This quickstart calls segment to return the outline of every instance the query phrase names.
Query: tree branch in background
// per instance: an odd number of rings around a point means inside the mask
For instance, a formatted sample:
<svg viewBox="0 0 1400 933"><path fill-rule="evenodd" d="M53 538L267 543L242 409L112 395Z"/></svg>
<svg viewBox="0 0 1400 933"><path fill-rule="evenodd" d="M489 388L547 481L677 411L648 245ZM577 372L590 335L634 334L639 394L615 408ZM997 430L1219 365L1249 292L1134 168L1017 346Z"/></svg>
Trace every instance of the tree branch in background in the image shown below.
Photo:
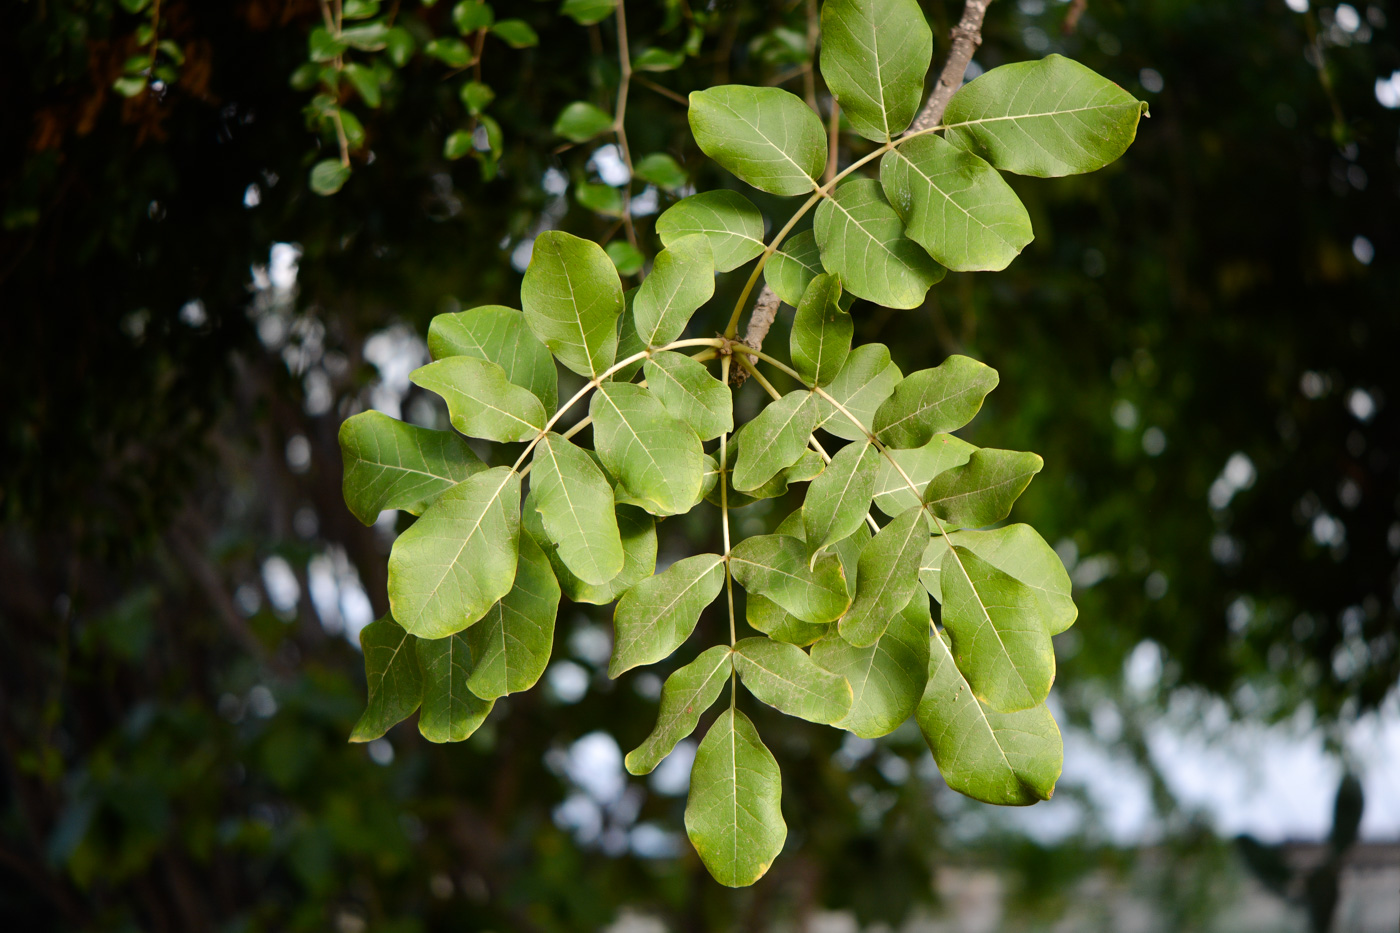
<svg viewBox="0 0 1400 933"><path fill-rule="evenodd" d="M1077 29L1078 23L1086 11L1087 7L1087 0L1072 0L1061 27L1062 33L1066 35L1072 35Z"/></svg>
<svg viewBox="0 0 1400 933"><path fill-rule="evenodd" d="M968 66L974 53L981 43L981 29L986 10L992 0L967 0L960 22L951 31L951 45L948 57L926 105L916 118L909 132L915 132L930 129L938 124L953 94L960 88Z"/></svg>

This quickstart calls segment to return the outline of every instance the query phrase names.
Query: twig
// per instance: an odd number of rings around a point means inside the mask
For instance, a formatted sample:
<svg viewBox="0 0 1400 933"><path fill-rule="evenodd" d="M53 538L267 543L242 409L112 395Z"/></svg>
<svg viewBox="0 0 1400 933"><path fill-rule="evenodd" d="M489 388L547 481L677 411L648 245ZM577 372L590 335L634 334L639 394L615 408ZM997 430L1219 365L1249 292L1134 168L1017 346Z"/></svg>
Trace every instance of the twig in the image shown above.
<svg viewBox="0 0 1400 933"><path fill-rule="evenodd" d="M148 77L154 77L154 70L156 65L158 50L161 0L154 0L152 18L152 31L150 57L148 67Z"/></svg>
<svg viewBox="0 0 1400 933"><path fill-rule="evenodd" d="M756 301L747 326L743 342L755 350L761 350L763 340L775 319L781 301L766 282ZM736 388L741 387L751 373L749 368L741 366L731 372L731 384Z"/></svg>
<svg viewBox="0 0 1400 933"><path fill-rule="evenodd" d="M628 179L623 190L623 211L622 218L629 244L636 248L637 241L631 213L631 205L633 174L633 165L624 125L627 102L632 72L625 14L625 0L618 0L616 11L620 69L621 73L615 109L614 129L622 157L628 173Z"/></svg>
<svg viewBox="0 0 1400 933"><path fill-rule="evenodd" d="M829 137L827 165L824 176L824 183L828 185L835 179L838 166L839 136L840 122L840 106L838 101L832 96L828 128Z"/></svg>
<svg viewBox="0 0 1400 933"><path fill-rule="evenodd" d="M683 106L688 107L689 103L686 97L670 89L639 75L634 75L632 80L654 91Z"/></svg>
<svg viewBox="0 0 1400 933"><path fill-rule="evenodd" d="M928 101L913 123L910 131L919 131L937 126L952 96L961 86L965 73L974 53L981 43L981 29L986 10L992 0L967 0L960 22L951 30L951 45L947 59Z"/></svg>
<svg viewBox="0 0 1400 933"><path fill-rule="evenodd" d="M808 61L804 77L804 91L807 104L814 111L818 111L816 94L815 73L817 62L817 46L820 34L820 20L817 0L807 0L806 6L807 20L807 41Z"/></svg>
<svg viewBox="0 0 1400 933"><path fill-rule="evenodd" d="M1086 11L1087 7L1087 0L1072 0L1061 27L1062 34L1071 36L1077 29L1078 23Z"/></svg>

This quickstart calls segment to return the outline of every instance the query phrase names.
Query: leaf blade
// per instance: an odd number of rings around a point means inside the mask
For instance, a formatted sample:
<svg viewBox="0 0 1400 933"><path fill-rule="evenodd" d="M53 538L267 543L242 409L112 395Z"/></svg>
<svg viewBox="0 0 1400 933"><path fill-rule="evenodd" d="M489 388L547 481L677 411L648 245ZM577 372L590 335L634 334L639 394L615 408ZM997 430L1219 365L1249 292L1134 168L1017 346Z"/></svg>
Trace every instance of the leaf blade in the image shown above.
<svg viewBox="0 0 1400 933"><path fill-rule="evenodd" d="M833 555L823 555L812 569L805 544L799 537L780 535L750 536L732 548L730 560L731 574L746 590L767 597L804 622L822 624L834 621L845 612L850 602L839 560Z"/></svg>
<svg viewBox="0 0 1400 933"><path fill-rule="evenodd" d="M892 620L910 601L918 587L918 567L928 541L928 525L920 506L905 511L873 536L860 552L856 595L849 609L838 625L840 636L856 647L867 647L879 640Z"/></svg>
<svg viewBox="0 0 1400 933"><path fill-rule="evenodd" d="M727 170L754 187L775 195L790 196L814 191L827 158L827 140L819 117L796 96L779 88L724 85L690 93L689 122L699 148Z"/></svg>
<svg viewBox="0 0 1400 933"><path fill-rule="evenodd" d="M349 742L368 742L380 737L419 708L422 700L422 675L415 651L412 637L388 615L361 629L360 641L365 660L368 694L367 708L352 730Z"/></svg>
<svg viewBox="0 0 1400 933"><path fill-rule="evenodd" d="M765 249L763 217L759 210L746 197L736 192L724 189L699 193L681 200L662 213L656 223L656 231L667 248L682 238L697 234L705 236L710 241L715 269L720 272L728 272L761 254Z"/></svg>
<svg viewBox="0 0 1400 933"><path fill-rule="evenodd" d="M853 295L889 308L912 309L922 304L929 288L944 277L946 270L932 259L919 245L905 236L903 222L874 179L858 178L839 185L831 197L825 198L817 208L813 227L825 270L839 276L844 287Z"/></svg>
<svg viewBox="0 0 1400 933"><path fill-rule="evenodd" d="M632 496L632 502L655 515L683 514L699 500L705 471L704 455L698 438L692 429L674 417L645 389L637 385L608 382L596 389L590 404L595 447L605 468Z"/></svg>
<svg viewBox="0 0 1400 933"><path fill-rule="evenodd" d="M511 591L493 606L482 620L464 633L475 661L466 685L472 694L486 701L530 689L542 676L550 658L561 591L543 550L530 533L522 533L517 574Z"/></svg>
<svg viewBox="0 0 1400 933"><path fill-rule="evenodd" d="M713 554L701 554L678 561L661 573L640 582L623 595L614 614L614 647L608 670L609 677L614 679L633 667L654 663L667 657L686 640L693 631L703 610L716 598L724 583L723 558Z"/></svg>
<svg viewBox="0 0 1400 933"><path fill-rule="evenodd" d="M797 390L768 405L752 420L743 426L738 434L740 445L731 479L734 488L743 491L754 489L762 485L783 469L796 463L806 448L817 414L812 394L804 390Z"/></svg>
<svg viewBox="0 0 1400 933"><path fill-rule="evenodd" d="M1043 466L1043 459L1034 453L986 448L974 451L966 463L938 474L928 483L923 498L934 514L947 523L959 526L976 528L993 524L1007 518L1016 500Z"/></svg>
<svg viewBox="0 0 1400 933"><path fill-rule="evenodd" d="M462 437L450 431L435 431L399 421L373 409L355 415L342 422L339 434L343 463L343 496L350 511L364 525L373 525L384 509L399 509L420 515L442 492L486 468Z"/></svg>
<svg viewBox="0 0 1400 933"><path fill-rule="evenodd" d="M613 491L602 472L585 452L558 434L551 432L534 448L532 496L549 540L556 544L558 556L574 575L587 584L602 585L613 579L623 569L624 553L613 507Z"/></svg>
<svg viewBox="0 0 1400 933"><path fill-rule="evenodd" d="M530 440L540 432L548 417L540 400L529 390L509 382L502 366L476 357L452 356L419 368L410 374L410 381L437 394L446 401L453 426L465 435L506 443Z"/></svg>
<svg viewBox="0 0 1400 933"><path fill-rule="evenodd" d="M731 651L727 645L717 645L708 649L693 661L673 672L663 685L657 722L652 731L637 748L627 754L624 763L629 774L638 776L650 773L680 742L694 731L702 714L718 697L732 670Z"/></svg>
<svg viewBox="0 0 1400 933"><path fill-rule="evenodd" d="M714 294L714 272L713 251L708 239L703 234L693 234L676 240L656 256L651 272L643 281L633 302L633 313L638 333L644 343L651 347L661 347L677 339L685 329L693 313Z"/></svg>
<svg viewBox="0 0 1400 933"><path fill-rule="evenodd" d="M913 448L925 445L937 434L954 431L970 422L980 409L984 399L998 384L999 376L996 370L968 357L954 354L943 361L939 366L910 374L896 387L889 398L877 409L872 426L878 438L888 446L896 448Z"/></svg>
<svg viewBox="0 0 1400 933"><path fill-rule="evenodd" d="M529 328L521 310L499 306L481 306L460 312L441 314L434 317L429 327L428 346L433 361L460 355L477 357L501 366L510 382L528 389L539 398L548 413L558 406L557 372L550 352Z"/></svg>
<svg viewBox="0 0 1400 933"><path fill-rule="evenodd" d="M790 335L790 353L793 365L804 383L810 386L826 386L838 376L850 353L854 324L849 314L840 307L841 285L839 278L824 273L812 279L797 306Z"/></svg>
<svg viewBox="0 0 1400 933"><path fill-rule="evenodd" d="M927 684L929 661L929 639L932 624L926 597L918 593L896 616L876 643L864 648L857 648L836 634L829 634L812 646L811 659L822 667L846 678L854 692L851 711L835 725L863 738L874 738L891 733L917 710Z"/></svg>
<svg viewBox="0 0 1400 933"><path fill-rule="evenodd" d="M833 724L850 713L852 702L852 690L846 679L815 664L805 651L793 645L762 637L740 639L734 648L735 665L742 683L759 700L789 715L822 724Z"/></svg>
<svg viewBox="0 0 1400 933"><path fill-rule="evenodd" d="M653 353L644 365L649 390L671 414L691 427L703 442L733 431L733 396L729 386L715 378L703 364L686 355L669 351Z"/></svg>
<svg viewBox="0 0 1400 933"><path fill-rule="evenodd" d="M465 635L460 633L440 639L415 639L418 662L423 673L423 701L418 723L419 733L433 743L459 742L469 738L483 722L493 707L493 701L481 699L468 690L467 682L473 668L473 655Z"/></svg>
<svg viewBox="0 0 1400 933"><path fill-rule="evenodd" d="M598 377L614 362L617 342L616 321L624 307L621 285L616 268L600 245L559 231L547 231L537 236L521 288L521 299L526 322L533 334L570 370L587 377Z"/></svg>
<svg viewBox="0 0 1400 933"><path fill-rule="evenodd" d="M932 59L932 33L923 14L915 0L826 0L821 13L822 40L820 66L822 75L856 133L876 142L887 142L909 127L922 101L924 78Z"/></svg>

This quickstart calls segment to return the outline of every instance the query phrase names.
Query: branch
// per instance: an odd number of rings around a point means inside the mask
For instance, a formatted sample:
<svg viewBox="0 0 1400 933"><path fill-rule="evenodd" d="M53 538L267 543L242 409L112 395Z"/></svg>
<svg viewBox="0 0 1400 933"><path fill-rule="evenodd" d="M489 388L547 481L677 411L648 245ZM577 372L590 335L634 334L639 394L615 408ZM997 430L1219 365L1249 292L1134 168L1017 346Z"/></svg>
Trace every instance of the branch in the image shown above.
<svg viewBox="0 0 1400 933"><path fill-rule="evenodd" d="M981 43L981 29L986 10L992 0L967 0L960 22L951 31L951 45L948 58L927 103L910 128L911 132L926 130L938 125L952 96L961 86L964 75L974 53Z"/></svg>
<svg viewBox="0 0 1400 933"><path fill-rule="evenodd" d="M763 342L776 317L780 301L769 285L765 283L754 305L746 330L743 343L755 350L761 350ZM731 383L736 388L742 386L749 374L749 369L740 366L731 372Z"/></svg>

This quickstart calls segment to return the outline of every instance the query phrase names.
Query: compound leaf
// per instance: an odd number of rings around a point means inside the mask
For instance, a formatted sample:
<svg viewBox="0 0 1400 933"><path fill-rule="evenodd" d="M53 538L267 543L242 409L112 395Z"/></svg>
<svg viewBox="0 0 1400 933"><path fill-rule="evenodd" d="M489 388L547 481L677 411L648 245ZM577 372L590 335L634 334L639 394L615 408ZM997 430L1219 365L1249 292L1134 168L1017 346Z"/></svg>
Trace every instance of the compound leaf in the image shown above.
<svg viewBox="0 0 1400 933"><path fill-rule="evenodd" d="M898 448L912 448L924 446L936 434L950 432L968 424L980 409L984 399L998 384L999 377L996 370L966 356L952 355L937 367L918 371L907 376L876 411L873 427L880 440L888 446Z"/></svg>
<svg viewBox="0 0 1400 933"><path fill-rule="evenodd" d="M820 119L800 98L780 88L725 85L694 92L690 94L689 123L699 148L730 172L754 187L775 195L789 196L813 192L827 159L827 139Z"/></svg>
<svg viewBox="0 0 1400 933"><path fill-rule="evenodd" d="M543 674L550 657L561 591L546 555L532 535L521 533L518 569L511 591L491 608L483 619L464 633L475 661L467 686L475 696L488 700L530 689Z"/></svg>
<svg viewBox="0 0 1400 933"><path fill-rule="evenodd" d="M922 102L924 82L932 57L932 33L916 0L827 0L821 12L821 74L841 106L842 112L857 133L876 142L887 142L904 131L910 125Z"/></svg>
<svg viewBox="0 0 1400 933"><path fill-rule="evenodd" d="M923 498L934 514L948 523L965 527L982 527L1001 521L1008 516L1015 501L1043 466L1043 460L1035 453L994 449L978 449L972 453L967 462L938 474L928 483Z"/></svg>
<svg viewBox="0 0 1400 933"><path fill-rule="evenodd" d="M671 414L690 426L702 441L716 438L733 430L733 398L729 386L715 378L703 364L686 355L670 351L662 351L653 354L645 363L644 368L649 390Z"/></svg>
<svg viewBox="0 0 1400 933"><path fill-rule="evenodd" d="M625 757L625 766L629 773L640 776L651 772L674 749L675 745L694 731L702 714L716 699L730 676L732 668L731 649L726 645L717 645L708 649L693 661L673 672L666 680L662 689L656 726L644 741Z"/></svg>
<svg viewBox="0 0 1400 933"><path fill-rule="evenodd" d="M661 214L656 223L656 230L664 245L668 247L685 237L698 234L705 236L710 243L716 272L728 272L761 254L765 250L763 217L760 211L744 195L728 190L716 190L696 194L679 201Z"/></svg>
<svg viewBox="0 0 1400 933"><path fill-rule="evenodd" d="M835 725L864 738L874 738L891 733L918 709L928 677L931 622L927 597L917 593L894 618L884 633L875 644L862 648L855 647L836 634L827 635L812 646L811 657L816 664L845 678L854 692L851 711Z"/></svg>
<svg viewBox="0 0 1400 933"><path fill-rule="evenodd" d="M724 583L723 558L712 554L701 554L678 561L664 571L638 583L623 595L614 614L614 648L608 671L609 677L615 678L634 667L654 663L667 657L686 640L694 629L703 610L715 599Z"/></svg>
<svg viewBox="0 0 1400 933"><path fill-rule="evenodd" d="M547 231L535 238L531 260L522 281L521 297L525 318L530 329L568 369L587 377L598 377L614 363L617 341L616 320L624 307L621 284L615 265L598 244L558 231Z"/></svg>
<svg viewBox="0 0 1400 933"><path fill-rule="evenodd" d="M995 68L964 86L950 101L943 118L948 142L981 156L998 169L1025 175L1051 177L1093 171L1110 163L1123 154L1134 139L1139 120L1148 105L1080 63L1054 54L1039 61L1014 63Z"/></svg>
<svg viewBox="0 0 1400 933"><path fill-rule="evenodd" d="M388 563L388 592L392 615L406 631L424 638L440 638L458 632L479 620L495 602L509 592L516 575L519 526L520 477L508 468L499 467L480 472L441 494L422 516L395 540Z"/></svg>
<svg viewBox="0 0 1400 933"><path fill-rule="evenodd" d="M464 632L439 639L415 639L417 659L423 676L422 705L418 723L419 732L428 740L437 743L464 741L473 734L491 711L495 701L481 699L468 689L468 680L473 671L473 653Z"/></svg>
<svg viewBox="0 0 1400 933"><path fill-rule="evenodd" d="M814 229L824 269L839 276L844 287L856 296L889 308L910 309L921 305L929 288L944 277L946 270L932 259L924 249L904 235L904 224L875 179L858 178L841 184L830 197L824 199L815 212Z"/></svg>
<svg viewBox="0 0 1400 933"><path fill-rule="evenodd" d="M595 447L604 466L621 484L630 495L629 503L641 506L654 515L682 514L688 510L700 499L705 463L699 439L692 429L668 413L661 403L645 389L637 385L609 382L599 387L590 403Z"/></svg>
<svg viewBox="0 0 1400 933"><path fill-rule="evenodd" d="M343 496L352 514L365 525L373 525L384 509L401 509L417 515L429 506L441 492L487 468L461 436L449 431L435 431L405 423L377 411L366 411L346 419L340 428L339 439L344 465Z"/></svg>
<svg viewBox="0 0 1400 933"><path fill-rule="evenodd" d="M538 397L527 389L509 382L502 367L486 360L469 356L452 356L419 368L409 375L413 383L438 394L446 401L453 426L465 435L506 443L532 440L546 424L548 415Z"/></svg>
<svg viewBox="0 0 1400 933"><path fill-rule="evenodd" d="M423 678L414 647L414 639L388 615L361 629L360 642L365 661L368 695L367 708L356 724L350 736L350 742L367 742L381 737L390 728L410 715L419 707L423 694Z"/></svg>
<svg viewBox="0 0 1400 933"><path fill-rule="evenodd" d="M591 457L562 436L551 432L535 447L531 499L538 510L548 539L556 544L558 557L579 580L592 585L604 585L621 573L624 563L624 552L614 512L612 488Z"/></svg>
<svg viewBox="0 0 1400 933"><path fill-rule="evenodd" d="M918 588L919 565L928 540L927 521L920 507L913 507L898 516L871 538L861 551L858 563L857 588L851 607L839 623L839 635L855 647L866 647L877 642L899 611L908 604Z"/></svg>
<svg viewBox="0 0 1400 933"><path fill-rule="evenodd" d="M811 280L797 306L790 335L790 352L793 366L805 384L812 386L824 386L832 382L841 371L850 353L854 327L851 317L839 304L842 291L840 278L824 273Z"/></svg>
<svg viewBox="0 0 1400 933"><path fill-rule="evenodd" d="M433 318L429 328L428 345L432 359L439 360L454 356L470 356L486 360L501 366L510 382L528 389L539 398L548 413L558 406L557 373L551 353L530 330L521 311L501 306L483 306L456 313L440 314Z"/></svg>
<svg viewBox="0 0 1400 933"><path fill-rule="evenodd" d="M784 846L787 829L781 813L781 775L775 758L764 745L746 715L731 708L721 713L700 743L692 769L690 791L685 814L686 833L709 872L719 883L731 887L748 886L762 877Z"/></svg>

